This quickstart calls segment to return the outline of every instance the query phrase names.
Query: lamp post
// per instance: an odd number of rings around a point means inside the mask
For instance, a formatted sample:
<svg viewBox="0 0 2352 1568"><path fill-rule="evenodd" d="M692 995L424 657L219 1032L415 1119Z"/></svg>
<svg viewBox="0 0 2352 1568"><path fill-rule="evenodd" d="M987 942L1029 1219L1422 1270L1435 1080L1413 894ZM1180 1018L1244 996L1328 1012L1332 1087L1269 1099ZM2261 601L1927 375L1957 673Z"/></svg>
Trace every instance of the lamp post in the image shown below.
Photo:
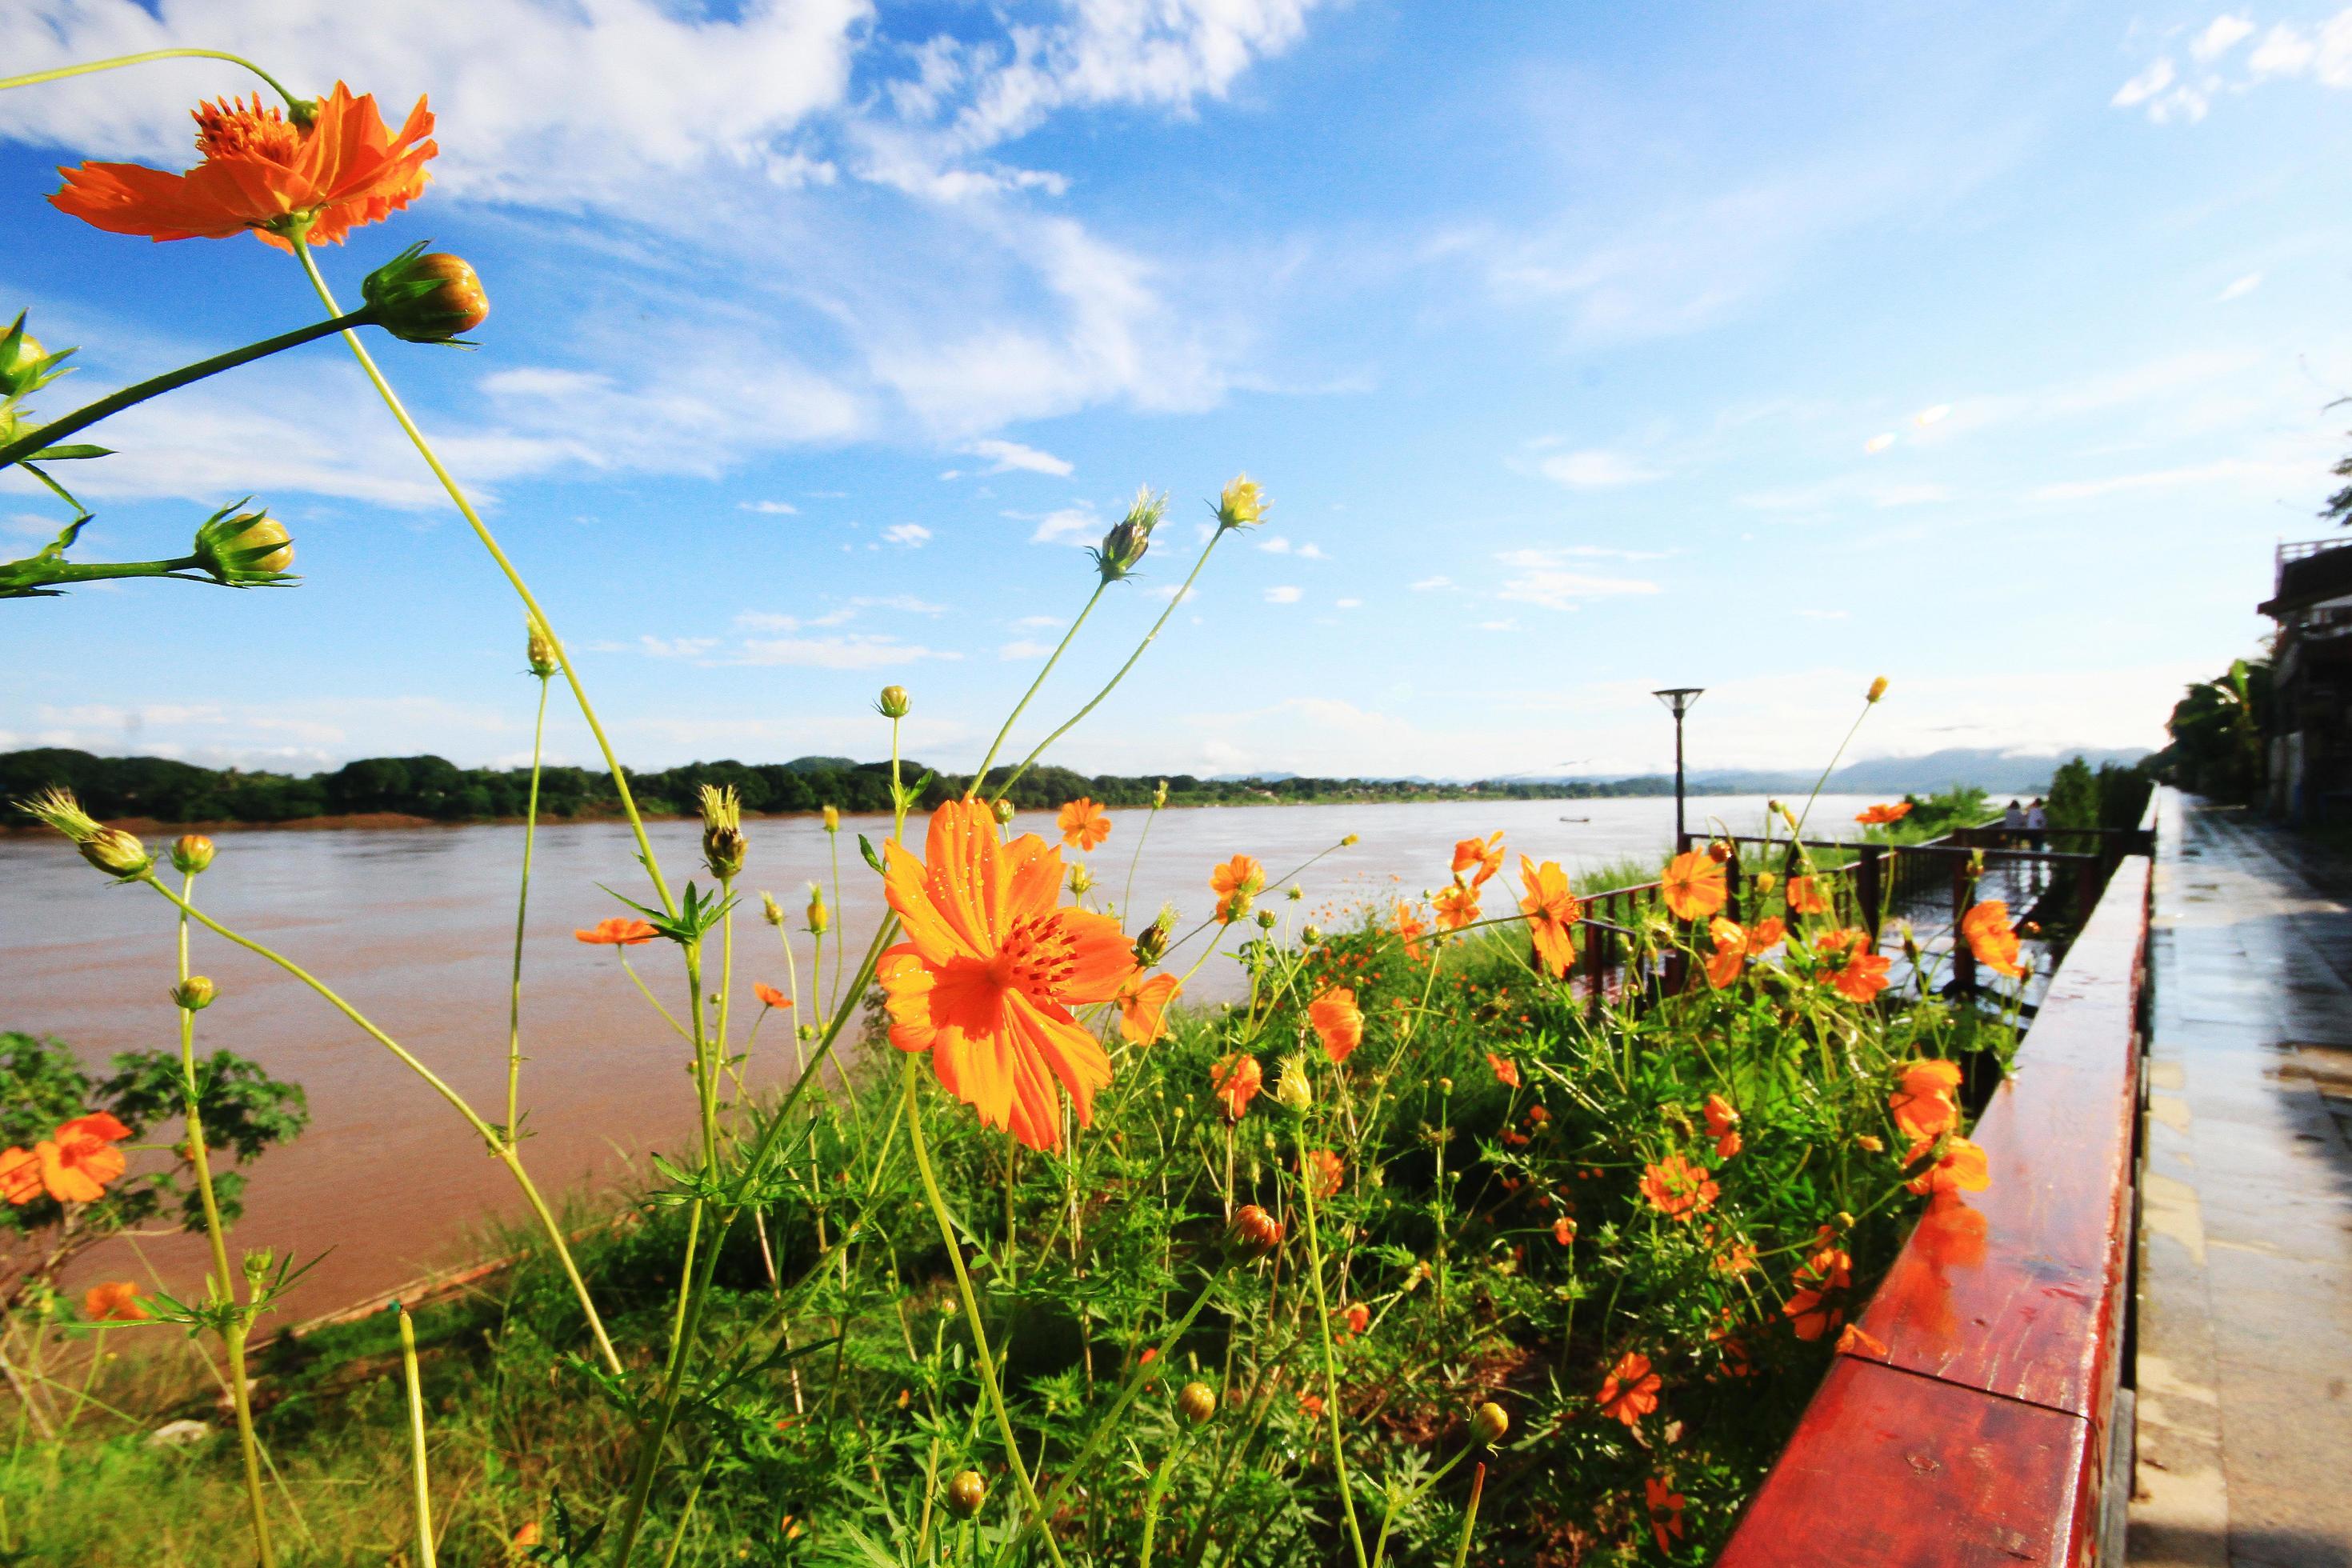
<svg viewBox="0 0 2352 1568"><path fill-rule="evenodd" d="M1675 730L1675 853L1682 853L1687 848L1685 821L1685 784L1684 717L1705 689L1696 688L1661 689L1654 693L1673 713Z"/></svg>

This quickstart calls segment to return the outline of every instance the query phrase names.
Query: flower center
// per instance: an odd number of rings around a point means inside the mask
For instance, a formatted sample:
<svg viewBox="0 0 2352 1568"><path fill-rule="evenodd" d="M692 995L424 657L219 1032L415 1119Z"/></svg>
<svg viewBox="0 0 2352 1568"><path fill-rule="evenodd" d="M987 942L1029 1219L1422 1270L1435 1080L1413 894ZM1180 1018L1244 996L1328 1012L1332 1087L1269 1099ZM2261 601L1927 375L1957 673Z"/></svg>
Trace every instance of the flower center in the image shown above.
<svg viewBox="0 0 2352 1568"><path fill-rule="evenodd" d="M1048 915L1027 918L1013 926L1004 935L989 964L990 980L1003 989L1021 991L1036 999L1051 999L1058 995L1073 976L1076 967L1076 946L1059 921Z"/></svg>
<svg viewBox="0 0 2352 1568"><path fill-rule="evenodd" d="M220 103L205 103L195 111L197 149L206 159L240 158L289 164L299 150L303 134L274 108L265 109L257 92L249 105L234 98Z"/></svg>

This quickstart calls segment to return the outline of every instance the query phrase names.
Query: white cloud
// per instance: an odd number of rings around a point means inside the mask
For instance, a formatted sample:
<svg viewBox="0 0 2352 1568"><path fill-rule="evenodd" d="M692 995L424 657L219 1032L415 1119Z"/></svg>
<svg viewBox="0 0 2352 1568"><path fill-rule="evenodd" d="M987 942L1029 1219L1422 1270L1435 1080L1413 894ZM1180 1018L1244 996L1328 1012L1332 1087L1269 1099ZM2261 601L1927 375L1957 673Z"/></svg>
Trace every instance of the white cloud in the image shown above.
<svg viewBox="0 0 2352 1568"><path fill-rule="evenodd" d="M1044 451L1010 440L990 438L971 442L961 449L968 453L988 459L992 465L984 472L993 474L1020 470L1066 478L1073 472L1073 465L1068 461Z"/></svg>
<svg viewBox="0 0 2352 1568"><path fill-rule="evenodd" d="M1923 428L1934 426L1948 418L1952 412L1952 405L1946 403L1935 405L1922 410L1914 416L1914 425Z"/></svg>
<svg viewBox="0 0 2352 1568"><path fill-rule="evenodd" d="M1335 607L1344 610L1349 610L1361 607L1363 601L1359 598L1347 597L1339 599L1335 602Z"/></svg>
<svg viewBox="0 0 2352 1568"><path fill-rule="evenodd" d="M2248 66L2255 78L2299 77L2309 71L2320 84L2336 89L2352 88L2352 8L2345 9L2307 33L2289 23L2274 26L2249 58Z"/></svg>
<svg viewBox="0 0 2352 1568"><path fill-rule="evenodd" d="M2210 62L2219 58L2255 31L2252 19L2242 16L2224 14L2214 18L2191 44L2190 54L2200 62Z"/></svg>
<svg viewBox="0 0 2352 1568"><path fill-rule="evenodd" d="M1060 509L1034 519L1037 525L1030 536L1030 542L1093 546L1106 531L1102 520L1087 507ZM1027 521L1030 514L1008 512L1007 516Z"/></svg>
<svg viewBox="0 0 2352 1568"><path fill-rule="evenodd" d="M2117 89L2111 100L2111 106L2127 108L2153 101L2175 81L2176 68L2169 58L2159 58Z"/></svg>
<svg viewBox="0 0 2352 1568"><path fill-rule="evenodd" d="M652 658L697 658L718 645L718 639L709 637L681 637L667 639L643 634L639 639L642 650Z"/></svg>
<svg viewBox="0 0 2352 1568"><path fill-rule="evenodd" d="M1021 639L1003 644L999 650L1000 658L1006 661L1042 659L1053 654L1054 646L1032 640Z"/></svg>
<svg viewBox="0 0 2352 1568"><path fill-rule="evenodd" d="M739 502L739 510L767 515L798 515L799 509L787 502L771 500Z"/></svg>
<svg viewBox="0 0 2352 1568"><path fill-rule="evenodd" d="M1064 618L1048 616L1038 615L1022 617L1013 623L1016 626L1027 628L1045 628L1057 627L1065 624Z"/></svg>
<svg viewBox="0 0 2352 1568"><path fill-rule="evenodd" d="M1313 542L1294 545L1286 537L1277 535L1265 538L1258 542L1258 548L1271 553L1294 555L1298 558L1308 560L1326 560L1329 558Z"/></svg>
<svg viewBox="0 0 2352 1568"><path fill-rule="evenodd" d="M891 526L883 531L882 537L885 541L912 548L918 548L933 537L932 531L919 524L909 522Z"/></svg>
<svg viewBox="0 0 2352 1568"><path fill-rule="evenodd" d="M2244 297L2260 288L2263 280L2263 275L2258 271L2238 278L2224 288L2217 297L2217 302L2226 302Z"/></svg>
<svg viewBox="0 0 2352 1568"><path fill-rule="evenodd" d="M1889 449L1895 444L1897 437L1894 432L1883 432L1869 438L1864 445L1865 454L1876 455Z"/></svg>
<svg viewBox="0 0 2352 1568"><path fill-rule="evenodd" d="M746 639L733 656L714 662L766 666L793 666L839 670L860 670L893 667L930 659L960 659L961 654L903 642L887 636L844 634L816 638Z"/></svg>
<svg viewBox="0 0 2352 1568"><path fill-rule="evenodd" d="M1517 574L1507 577L1496 593L1499 599L1533 604L1552 610L1572 610L1589 600L1617 596L1654 595L1660 591L1655 583L1639 579L1594 576L1564 569L1562 552L1538 548L1498 552L1496 559Z"/></svg>
<svg viewBox="0 0 2352 1568"><path fill-rule="evenodd" d="M1417 592L1426 592L1454 586L1450 577L1442 574L1432 576L1416 581L1410 585L1412 590Z"/></svg>
<svg viewBox="0 0 2352 1568"><path fill-rule="evenodd" d="M2066 501L2141 491L2174 489L2209 484L2240 483L2250 490L2286 491L2316 484L2315 471L2304 463L2227 458L2206 463L2077 481L2058 482L2041 486L2031 493L2036 500Z"/></svg>
<svg viewBox="0 0 2352 1568"><path fill-rule="evenodd" d="M1303 596L1303 590L1297 586L1278 585L1267 588L1265 592L1265 601L1270 604L1286 605L1297 603Z"/></svg>
<svg viewBox="0 0 2352 1568"><path fill-rule="evenodd" d="M1612 488L1653 481L1664 477L1662 472L1619 453L1597 448L1550 456L1538 464L1539 471L1546 477L1572 489Z"/></svg>

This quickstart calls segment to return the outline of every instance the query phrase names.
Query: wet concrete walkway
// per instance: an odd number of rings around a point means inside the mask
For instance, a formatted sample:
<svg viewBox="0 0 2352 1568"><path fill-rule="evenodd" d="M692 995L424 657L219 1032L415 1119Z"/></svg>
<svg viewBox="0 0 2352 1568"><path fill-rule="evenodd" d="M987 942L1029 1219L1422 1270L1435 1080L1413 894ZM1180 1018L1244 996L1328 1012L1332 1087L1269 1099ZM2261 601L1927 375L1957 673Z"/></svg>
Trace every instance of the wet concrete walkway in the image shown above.
<svg viewBox="0 0 2352 1568"><path fill-rule="evenodd" d="M2151 1048L2137 1349L2138 1460L2128 1531L2132 1564L2263 1568L2352 1568L2352 868L2242 814L2166 792L2160 810L2153 951L2157 1003Z"/></svg>

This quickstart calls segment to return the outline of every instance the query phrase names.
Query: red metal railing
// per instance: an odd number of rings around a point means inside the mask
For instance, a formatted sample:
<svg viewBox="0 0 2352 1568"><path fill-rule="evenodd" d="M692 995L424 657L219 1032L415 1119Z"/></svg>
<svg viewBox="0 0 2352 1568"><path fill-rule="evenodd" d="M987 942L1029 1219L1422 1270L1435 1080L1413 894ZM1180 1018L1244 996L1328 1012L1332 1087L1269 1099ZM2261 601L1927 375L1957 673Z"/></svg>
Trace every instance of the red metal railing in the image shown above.
<svg viewBox="0 0 2352 1568"><path fill-rule="evenodd" d="M2010 1078L1996 1089L1971 1134L1987 1153L1991 1186L1923 1218L1859 1321L1863 1333L1881 1344L1841 1352L1720 1560L1717 1568L1956 1568L1959 1565L2090 1564L2111 1552L2116 1498L2128 1494L2128 1420L2115 1422L2126 1309L2137 1125L2139 1013L2146 973L2149 859L2124 858L2059 969Z"/></svg>

